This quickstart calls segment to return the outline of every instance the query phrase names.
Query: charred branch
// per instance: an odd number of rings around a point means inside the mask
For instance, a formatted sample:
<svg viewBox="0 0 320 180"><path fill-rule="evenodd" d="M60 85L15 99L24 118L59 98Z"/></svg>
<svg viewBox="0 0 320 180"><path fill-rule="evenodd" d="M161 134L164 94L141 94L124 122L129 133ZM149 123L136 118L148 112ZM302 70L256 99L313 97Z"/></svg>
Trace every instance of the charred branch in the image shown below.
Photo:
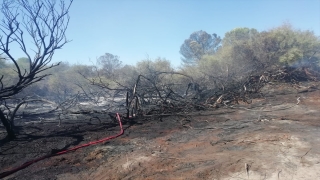
<svg viewBox="0 0 320 180"><path fill-rule="evenodd" d="M59 65L59 63L49 65L52 59L55 50L59 49L69 42L66 37L66 32L69 22L69 10L73 0L66 2L62 0L57 1L53 0L47 0L43 1L39 0L32 1L22 0L10 1L12 0L4 0L1 4L0 10L3 15L0 24L0 54L10 61L14 64L17 80L12 83L4 82L4 76L0 76L0 104L6 104L5 101L20 93L22 91L29 86L42 80L51 74L43 74L44 71ZM10 139L14 138L13 125L12 123L16 113L21 106L29 102L29 101L22 99L17 105L11 113L10 111L11 118L6 118L1 108L0 111L0 117L2 122L6 128ZM11 50L12 46L18 46L25 55L29 61L29 65L28 69L21 69L16 59L10 50ZM31 39L34 45L34 48L27 47L26 40L28 35Z"/></svg>
<svg viewBox="0 0 320 180"><path fill-rule="evenodd" d="M66 38L65 34L69 21L69 9L73 0L70 0L68 4L61 0L58 5L55 1L48 0L43 2L41 1L34 1L33 3L23 0L13 1L5 0L2 4L1 11L4 16L0 25L0 52L5 55L7 59L11 61L15 66L15 72L17 73L18 81L12 85L5 85L2 81L2 77L0 80L1 85L0 92L0 100L3 100L21 92L25 88L33 84L42 80L51 74L38 75L38 74L59 64L59 63L48 66L56 49L60 49L64 45L69 42ZM11 54L10 50L11 44L17 44L27 57L30 65L28 70L22 71L17 62L15 57ZM31 37L36 48L33 51L34 56L32 59L32 54L27 50L27 46L25 41L26 33Z"/></svg>

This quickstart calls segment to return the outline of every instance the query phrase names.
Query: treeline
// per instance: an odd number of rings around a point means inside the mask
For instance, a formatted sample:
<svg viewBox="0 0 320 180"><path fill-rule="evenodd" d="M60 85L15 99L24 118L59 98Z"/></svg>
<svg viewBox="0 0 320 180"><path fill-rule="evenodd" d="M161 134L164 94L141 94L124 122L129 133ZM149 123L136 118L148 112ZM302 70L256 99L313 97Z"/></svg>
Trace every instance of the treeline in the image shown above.
<svg viewBox="0 0 320 180"><path fill-rule="evenodd" d="M154 79L152 73L157 72L173 72L174 70L169 61L163 58L159 58L155 60L143 60L137 63L136 66L127 65L123 65L118 56L113 55L109 53L107 53L98 58L94 65L85 65L77 64L71 65L67 62L63 62L58 65L39 74L52 74L41 81L30 86L16 96L20 98L27 96L37 95L55 101L61 102L76 94L85 92L91 95L98 92L103 88L108 88L112 90L120 89L122 90L131 88L135 83L137 77L141 74ZM8 86L11 84L15 84L17 78L14 65L6 62L5 59L0 59L0 76L4 76L3 82ZM29 62L27 58L19 58L17 62L23 71L28 71Z"/></svg>
<svg viewBox="0 0 320 180"><path fill-rule="evenodd" d="M236 28L226 33L223 39L218 38L215 34L211 36L202 31L195 32L185 42L181 47L180 53L185 56L183 60L185 64L183 71L189 74L192 72L194 78L201 80L203 85L211 85L217 87L222 87L234 81L241 81L249 76L260 75L266 72L274 73L277 70L284 67L294 67L292 68L304 67L319 71L320 45L320 38L315 35L312 31L303 31L295 29L289 24L283 24L282 26L266 31L259 32L255 29L245 28ZM209 49L206 45L209 44L202 41L211 41ZM189 54L185 53L187 47Z"/></svg>
<svg viewBox="0 0 320 180"><path fill-rule="evenodd" d="M272 73L284 67L288 67L297 68L302 67L307 68L311 71L319 72L320 44L320 39L311 31L304 31L295 29L289 24L284 24L281 26L265 31L260 32L255 29L249 28L236 28L228 32L221 38L216 34L209 34L204 31L198 31L191 34L180 47L180 52L183 57L182 60L183 64L178 69L174 69L168 60L164 58L150 59L142 60L134 66L122 64L118 56L107 53L98 58L95 65L71 65L65 62L56 67L47 70L42 73L53 74L44 80L29 87L21 93L16 95L21 97L32 94L58 101L64 101L69 97L80 92L84 92L88 94L100 91L112 91L115 93L124 90L132 90L139 79L141 88L145 86L144 94L152 93L159 93L167 88L182 96L186 94L186 90L190 84L200 84L197 90L218 88L223 89L228 85L244 81L250 76L260 75L264 73ZM4 75L3 83L14 83L16 74L13 64L7 63L3 58L0 62L0 76ZM29 62L27 58L21 58L16 61L24 71L28 71ZM157 92L152 88L158 89Z"/></svg>

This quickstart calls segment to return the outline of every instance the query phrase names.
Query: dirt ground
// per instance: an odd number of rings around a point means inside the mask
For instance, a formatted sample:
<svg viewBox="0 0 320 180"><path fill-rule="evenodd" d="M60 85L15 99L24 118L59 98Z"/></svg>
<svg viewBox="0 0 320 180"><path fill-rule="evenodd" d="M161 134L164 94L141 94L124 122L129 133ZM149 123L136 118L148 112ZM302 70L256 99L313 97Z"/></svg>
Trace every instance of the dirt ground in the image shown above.
<svg viewBox="0 0 320 180"><path fill-rule="evenodd" d="M3 179L28 179L91 180L120 179L201 179L224 180L257 179L261 180L278 179L312 180L320 179L320 90L320 83L304 83L301 87L281 84L270 84L261 89L266 98L256 99L249 105L243 104L204 111L195 112L185 115L162 117L155 117L144 119L137 119L135 123L128 123L124 125L125 133L116 139L100 144L80 149L74 152L43 160ZM33 121L19 126L20 132L17 140L7 143L0 142L0 173L20 165L29 160L45 155L53 149L64 149L117 134L120 128L109 119L100 123L87 120L64 122L59 128L56 121L47 121L41 122ZM0 126L0 139L5 136L4 128Z"/></svg>

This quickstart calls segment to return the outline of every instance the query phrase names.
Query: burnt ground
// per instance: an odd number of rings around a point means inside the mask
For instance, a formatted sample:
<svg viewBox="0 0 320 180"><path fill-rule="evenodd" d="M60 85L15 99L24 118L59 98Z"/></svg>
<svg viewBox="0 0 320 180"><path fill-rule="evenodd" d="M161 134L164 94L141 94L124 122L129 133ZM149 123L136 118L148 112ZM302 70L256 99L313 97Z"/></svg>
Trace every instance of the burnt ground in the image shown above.
<svg viewBox="0 0 320 180"><path fill-rule="evenodd" d="M238 180L243 179L320 179L320 83L308 82L297 86L275 83L266 85L262 90L264 98L254 99L252 104L243 104L204 111L193 112L185 115L137 119L135 123L125 123L125 134L110 141L80 149L74 152L43 160L5 178L6 179L63 179L67 180L90 179L222 179ZM22 164L27 161L50 153L52 149L64 149L117 134L120 128L107 115L101 124L97 121L89 121L89 117L78 120L64 120L61 126L57 127L57 121L45 120L41 122L36 119L20 121L18 138L14 141L0 144L0 173ZM4 129L1 125L0 130L0 139L5 136ZM297 97L301 101L297 105Z"/></svg>

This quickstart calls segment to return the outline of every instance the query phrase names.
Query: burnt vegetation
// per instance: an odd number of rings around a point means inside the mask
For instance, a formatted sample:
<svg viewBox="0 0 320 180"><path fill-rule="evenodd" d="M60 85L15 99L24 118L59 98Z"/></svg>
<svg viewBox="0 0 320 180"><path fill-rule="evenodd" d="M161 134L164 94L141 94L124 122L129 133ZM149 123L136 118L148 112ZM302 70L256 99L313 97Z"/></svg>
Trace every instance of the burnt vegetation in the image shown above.
<svg viewBox="0 0 320 180"><path fill-rule="evenodd" d="M318 81L319 75L319 38L309 31L302 31L295 29L289 24L284 24L277 28L262 32L247 28L237 28L226 33L223 39L215 34L210 35L203 31L194 32L182 45L180 51L183 57L183 65L177 69L172 68L168 60L160 58L153 60L142 60L135 66L121 66L118 57L108 54L101 57L98 66L94 68L93 76L82 75L92 85L101 89L107 99L113 100L117 97L122 99L111 107L124 112L126 118L185 114L192 111L204 110L224 106L231 106L241 103L251 104L252 98L264 97L260 90L265 84L281 82L285 83L298 84L303 81Z"/></svg>
<svg viewBox="0 0 320 180"><path fill-rule="evenodd" d="M2 17L0 25L0 53L1 57L0 87L0 118L2 123L5 127L8 134L7 138L10 140L15 138L14 125L14 119L19 108L24 104L31 102L38 101L29 95L22 97L18 97L21 92L27 88L49 76L46 71L60 64L50 64L53 55L55 51L65 45L68 41L65 34L69 21L68 12L73 0L68 2L60 1L37 1L29 2L25 0L12 1L8 0L4 0L1 4L1 9ZM27 58L19 59L13 55L11 51L12 46L18 46ZM31 38L33 46L29 47L26 38ZM15 104L13 105L13 100Z"/></svg>
<svg viewBox="0 0 320 180"><path fill-rule="evenodd" d="M209 34L203 30L194 32L182 44L180 48L183 64L178 68L173 68L169 60L162 58L141 60L134 66L123 64L117 55L107 53L98 58L94 65L71 65L66 62L51 64L51 60L54 52L69 42L65 35L69 20L68 12L72 1L65 2L61 1L35 1L34 5L23 0L17 1L6 1L2 3L1 11L4 16L1 22L0 43L0 119L8 134L8 139L15 139L15 128L14 119L33 116L39 116L39 120L46 120L40 115L49 114L56 117L58 126L62 126L64 121L72 121L71 116L86 116L89 122L97 120L101 123L108 115L113 118L115 112L119 112L126 121L132 121L136 118L145 119L157 119L162 116L185 115L193 111L202 111L227 106L234 106L240 103L250 104L252 99L264 97L260 90L267 84L281 82L296 85L303 81L319 81L320 39L313 32L296 29L289 24L284 24L276 28L260 32L255 29L245 28L236 28L226 33L223 38L215 34ZM10 52L10 45L16 43L25 54L26 58L16 58ZM29 52L24 39L27 33L33 40L35 47L34 51ZM31 106L36 106L36 103L47 109L38 112L26 110Z"/></svg>

